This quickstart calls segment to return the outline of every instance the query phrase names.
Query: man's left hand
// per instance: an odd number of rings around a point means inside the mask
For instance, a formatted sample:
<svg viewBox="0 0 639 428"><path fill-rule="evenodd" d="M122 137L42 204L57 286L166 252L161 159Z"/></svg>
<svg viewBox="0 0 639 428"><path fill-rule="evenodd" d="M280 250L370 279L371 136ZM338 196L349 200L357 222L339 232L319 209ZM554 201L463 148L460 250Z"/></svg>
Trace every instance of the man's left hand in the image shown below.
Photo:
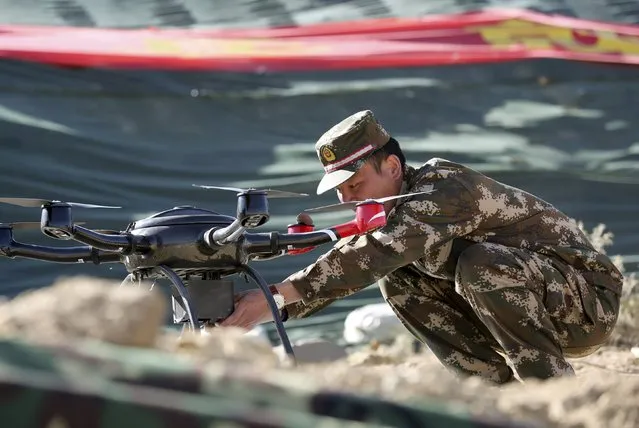
<svg viewBox="0 0 639 428"><path fill-rule="evenodd" d="M219 326L225 327L232 326L244 328L249 330L260 324L267 322L272 321L273 317L267 301L261 290L250 290L236 296L234 312L224 320L218 323Z"/></svg>

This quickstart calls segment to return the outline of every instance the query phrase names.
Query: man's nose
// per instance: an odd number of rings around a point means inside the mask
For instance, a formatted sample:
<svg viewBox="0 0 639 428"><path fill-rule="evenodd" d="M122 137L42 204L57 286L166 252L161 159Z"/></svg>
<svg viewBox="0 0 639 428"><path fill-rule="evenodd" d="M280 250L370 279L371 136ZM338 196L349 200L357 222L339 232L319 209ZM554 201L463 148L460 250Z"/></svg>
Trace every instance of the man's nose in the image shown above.
<svg viewBox="0 0 639 428"><path fill-rule="evenodd" d="M346 191L342 193L342 198L343 202L349 202L357 200L354 193L349 191Z"/></svg>

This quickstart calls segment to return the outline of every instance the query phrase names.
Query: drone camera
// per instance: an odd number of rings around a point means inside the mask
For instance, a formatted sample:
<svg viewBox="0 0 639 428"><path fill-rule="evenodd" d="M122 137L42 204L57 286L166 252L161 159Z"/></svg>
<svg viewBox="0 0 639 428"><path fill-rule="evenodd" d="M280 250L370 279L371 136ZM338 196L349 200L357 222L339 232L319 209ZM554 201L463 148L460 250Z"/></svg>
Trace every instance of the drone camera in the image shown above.
<svg viewBox="0 0 639 428"><path fill-rule="evenodd" d="M50 237L57 239L68 240L72 238L73 234L73 223L71 210L71 206L62 204L60 205L51 205L42 207L41 222L41 229L44 234Z"/></svg>
<svg viewBox="0 0 639 428"><path fill-rule="evenodd" d="M269 210L267 196L265 193L249 193L247 194L243 194L238 197L237 213L237 217L243 227L248 228L255 228L264 224L269 220Z"/></svg>
<svg viewBox="0 0 639 428"><path fill-rule="evenodd" d="M187 288L191 299L197 303L198 315L199 321L210 322L216 322L229 316L234 311L234 282L230 280L211 279L189 278ZM173 289L172 292L172 299L173 321L177 325L188 321L188 316L185 307L178 293Z"/></svg>

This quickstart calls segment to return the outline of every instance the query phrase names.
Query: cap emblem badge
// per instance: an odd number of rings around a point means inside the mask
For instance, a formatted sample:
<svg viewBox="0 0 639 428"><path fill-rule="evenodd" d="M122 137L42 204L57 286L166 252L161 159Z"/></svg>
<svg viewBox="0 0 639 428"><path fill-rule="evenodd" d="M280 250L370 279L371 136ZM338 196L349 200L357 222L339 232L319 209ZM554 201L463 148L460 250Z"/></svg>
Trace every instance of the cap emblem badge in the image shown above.
<svg viewBox="0 0 639 428"><path fill-rule="evenodd" d="M321 155L326 162L331 162L335 160L336 158L335 154L331 149L331 148L327 146L323 146L321 150Z"/></svg>

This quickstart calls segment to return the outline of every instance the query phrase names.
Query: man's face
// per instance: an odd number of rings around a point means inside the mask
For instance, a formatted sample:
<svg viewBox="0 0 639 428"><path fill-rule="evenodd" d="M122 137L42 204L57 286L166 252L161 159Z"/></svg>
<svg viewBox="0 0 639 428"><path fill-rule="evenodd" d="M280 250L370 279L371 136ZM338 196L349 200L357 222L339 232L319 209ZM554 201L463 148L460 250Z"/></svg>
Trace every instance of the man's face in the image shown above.
<svg viewBox="0 0 639 428"><path fill-rule="evenodd" d="M381 163L380 171L377 171L371 160L367 162L348 180L337 187L336 190L340 202L358 201L368 199L373 199L397 195L401 187L401 164L395 156L390 156ZM395 204L392 202L387 204L386 211Z"/></svg>

